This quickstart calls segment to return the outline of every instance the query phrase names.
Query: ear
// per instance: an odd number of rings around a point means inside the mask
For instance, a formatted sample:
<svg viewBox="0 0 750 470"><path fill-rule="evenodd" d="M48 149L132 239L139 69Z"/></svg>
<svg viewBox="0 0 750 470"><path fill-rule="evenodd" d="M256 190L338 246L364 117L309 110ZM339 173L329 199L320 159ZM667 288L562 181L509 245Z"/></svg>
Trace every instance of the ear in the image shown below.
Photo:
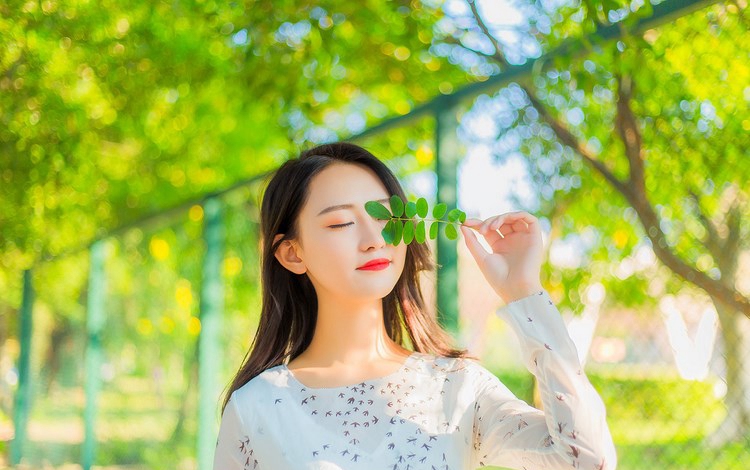
<svg viewBox="0 0 750 470"><path fill-rule="evenodd" d="M284 240L278 247L275 252L274 255L281 265L290 271L296 274L304 274L307 270L302 259L297 255L297 246L289 240ZM277 234L274 238L274 243L284 236L284 234Z"/></svg>

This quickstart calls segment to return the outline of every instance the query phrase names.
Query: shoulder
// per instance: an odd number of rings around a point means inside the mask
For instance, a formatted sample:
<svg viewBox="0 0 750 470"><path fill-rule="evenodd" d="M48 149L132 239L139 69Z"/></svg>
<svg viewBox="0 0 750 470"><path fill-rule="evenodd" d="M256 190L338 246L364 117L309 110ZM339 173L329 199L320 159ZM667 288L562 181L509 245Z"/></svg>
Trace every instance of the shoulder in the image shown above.
<svg viewBox="0 0 750 470"><path fill-rule="evenodd" d="M477 390L500 388L506 390L505 386L495 374L484 366L480 361L472 358L457 358L439 357L436 361L439 370L443 371L447 374L461 375L464 381L470 384Z"/></svg>
<svg viewBox="0 0 750 470"><path fill-rule="evenodd" d="M286 377L283 373L284 369L284 365L277 365L263 371L232 393L229 401L235 403L239 410L250 410L264 405L266 400L270 399L273 390L286 385L284 382Z"/></svg>
<svg viewBox="0 0 750 470"><path fill-rule="evenodd" d="M422 353L418 353L416 363L416 367L426 374L442 376L443 375L462 375L472 379L485 377L489 375L494 377L480 362L474 359L466 357L451 357Z"/></svg>
<svg viewBox="0 0 750 470"><path fill-rule="evenodd" d="M433 380L466 390L470 390L473 395L477 397L490 393L499 398L513 398L512 393L493 372L489 370L476 359L460 357L456 358L424 354L419 357L420 372L428 376Z"/></svg>

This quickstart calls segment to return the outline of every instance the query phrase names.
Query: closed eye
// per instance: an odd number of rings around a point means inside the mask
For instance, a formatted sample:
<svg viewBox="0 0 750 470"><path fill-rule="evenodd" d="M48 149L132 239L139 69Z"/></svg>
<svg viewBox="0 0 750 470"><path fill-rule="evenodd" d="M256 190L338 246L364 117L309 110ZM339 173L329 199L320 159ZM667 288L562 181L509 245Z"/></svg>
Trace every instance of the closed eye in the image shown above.
<svg viewBox="0 0 750 470"><path fill-rule="evenodd" d="M351 222L344 224L340 224L328 226L329 228L338 229L355 224L352 222ZM384 223L387 222L386 220L382 220L380 221Z"/></svg>
<svg viewBox="0 0 750 470"><path fill-rule="evenodd" d="M329 228L332 228L337 229L345 227L351 225L353 225L354 224L350 222L350 223L334 225L329 226Z"/></svg>

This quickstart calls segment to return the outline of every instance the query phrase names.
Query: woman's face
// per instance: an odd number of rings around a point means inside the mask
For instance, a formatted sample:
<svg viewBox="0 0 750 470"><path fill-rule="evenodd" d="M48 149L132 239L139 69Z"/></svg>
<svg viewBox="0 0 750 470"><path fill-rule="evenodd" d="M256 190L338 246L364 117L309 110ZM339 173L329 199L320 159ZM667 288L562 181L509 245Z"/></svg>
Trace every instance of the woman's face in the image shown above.
<svg viewBox="0 0 750 470"><path fill-rule="evenodd" d="M397 247L386 243L381 233L387 221L375 219L365 211L365 202L378 199L385 207L390 207L388 200L390 194L374 172L367 167L355 164L337 163L331 165L316 175L310 183L308 198L299 215L298 223L299 239L293 242L294 252L299 259L294 265L284 263L287 268L297 273L306 272L315 288L319 299L324 295L334 299L362 301L381 299L391 292L403 271L407 248L402 242ZM381 258L391 261L383 270L365 270L357 269L369 261ZM294 261L289 251L285 256L287 262Z"/></svg>

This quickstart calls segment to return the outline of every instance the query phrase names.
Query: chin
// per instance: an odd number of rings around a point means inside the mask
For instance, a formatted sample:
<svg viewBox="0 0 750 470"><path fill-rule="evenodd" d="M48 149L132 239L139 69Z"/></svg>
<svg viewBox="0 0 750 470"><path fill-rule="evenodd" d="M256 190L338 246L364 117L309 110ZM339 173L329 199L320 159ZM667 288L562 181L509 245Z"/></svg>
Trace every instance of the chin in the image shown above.
<svg viewBox="0 0 750 470"><path fill-rule="evenodd" d="M374 300L380 300L388 296L393 291L395 287L395 282L394 284L378 289L372 289L366 292L361 292L362 297L370 298Z"/></svg>

